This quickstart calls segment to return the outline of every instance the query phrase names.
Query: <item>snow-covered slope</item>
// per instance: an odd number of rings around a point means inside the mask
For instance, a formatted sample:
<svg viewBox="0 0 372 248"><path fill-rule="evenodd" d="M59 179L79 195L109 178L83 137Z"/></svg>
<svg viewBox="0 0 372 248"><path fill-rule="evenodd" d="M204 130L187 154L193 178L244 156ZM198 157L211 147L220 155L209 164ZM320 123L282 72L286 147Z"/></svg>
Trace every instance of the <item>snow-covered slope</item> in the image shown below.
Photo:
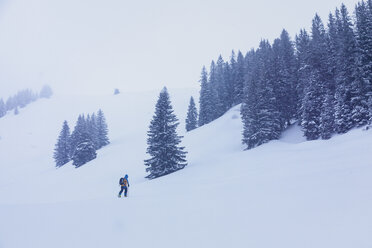
<svg viewBox="0 0 372 248"><path fill-rule="evenodd" d="M122 94L115 96L58 96L28 105L18 116L8 115L0 121L0 247L176 247L372 247L372 165L371 158L372 132L357 129L327 141L305 142L298 127L294 126L288 129L280 139L245 152L240 140L242 128L238 106L232 109L222 117L211 123L186 134L182 130L190 95L197 96L197 90L169 90L173 106L181 122L179 133L185 135L184 144L188 152L188 166L181 171L150 181L144 179L145 173L143 161L146 157L146 132L153 113L158 92ZM65 118L73 129L78 114L94 112L100 108L104 111L109 127L111 144L99 151L97 159L77 169L70 164L55 170L52 156L54 145ZM125 173L129 174L130 185L128 198L118 199L118 179Z"/></svg>

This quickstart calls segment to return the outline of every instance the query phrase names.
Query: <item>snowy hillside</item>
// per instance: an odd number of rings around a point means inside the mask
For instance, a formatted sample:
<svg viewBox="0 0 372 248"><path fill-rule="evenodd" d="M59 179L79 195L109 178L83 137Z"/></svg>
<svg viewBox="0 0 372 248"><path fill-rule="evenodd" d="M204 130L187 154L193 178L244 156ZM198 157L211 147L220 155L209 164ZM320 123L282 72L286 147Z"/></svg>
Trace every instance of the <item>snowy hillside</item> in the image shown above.
<svg viewBox="0 0 372 248"><path fill-rule="evenodd" d="M185 134L184 121L190 96L197 96L198 90L170 90L171 102L180 121L179 134L184 135L183 144L188 152L188 166L181 171L150 181L145 179L146 135L159 92L127 93L114 96L56 96L48 100L44 99L29 105L16 116L10 114L0 120L0 248L37 247L189 247L317 247L372 247L372 166L370 157L372 144L372 132L356 129L344 135L336 136L330 140L306 142L297 126L292 126L277 140L248 151L243 151L241 140L242 125L238 105L216 121ZM52 155L55 142L65 119L73 129L78 114L95 112L100 108L104 111L108 125L111 144L98 151L98 158L76 170L70 163L59 169L55 169ZM117 199L119 178L124 174L129 174L129 198Z"/></svg>

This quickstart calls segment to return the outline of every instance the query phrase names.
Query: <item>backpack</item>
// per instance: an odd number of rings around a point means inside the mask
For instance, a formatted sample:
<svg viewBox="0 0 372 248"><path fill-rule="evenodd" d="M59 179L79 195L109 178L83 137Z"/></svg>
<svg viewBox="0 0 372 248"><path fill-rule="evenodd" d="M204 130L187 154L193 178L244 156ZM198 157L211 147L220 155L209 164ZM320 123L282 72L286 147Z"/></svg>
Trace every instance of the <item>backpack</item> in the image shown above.
<svg viewBox="0 0 372 248"><path fill-rule="evenodd" d="M119 184L122 185L124 185L124 178L120 178Z"/></svg>

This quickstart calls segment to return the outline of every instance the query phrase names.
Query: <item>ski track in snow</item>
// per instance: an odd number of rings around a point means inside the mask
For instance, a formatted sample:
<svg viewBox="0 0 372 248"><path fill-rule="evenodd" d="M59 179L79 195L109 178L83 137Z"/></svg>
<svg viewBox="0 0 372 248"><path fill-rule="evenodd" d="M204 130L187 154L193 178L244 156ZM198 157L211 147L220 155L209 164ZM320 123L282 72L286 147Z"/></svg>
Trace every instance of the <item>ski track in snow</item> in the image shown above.
<svg viewBox="0 0 372 248"><path fill-rule="evenodd" d="M336 135L332 139L306 142L298 126L292 126L285 131L280 139L245 152L241 140L242 125L238 106L233 108L220 118L213 122L188 133L183 132L189 97L193 95L197 103L198 91L193 89L169 90L173 107L180 121L179 134L184 135L183 144L188 152L188 166L181 171L150 181L144 178L146 174L143 161L146 157L146 133L155 108L158 92L124 93L114 96L57 96L30 104L16 116L9 114L0 120L0 248L36 247L148 247L283 247L287 248L372 247L372 167L371 156L372 132L355 129L344 135ZM65 119L73 130L78 114L95 112L100 108L104 111L108 125L111 144L98 151L97 159L76 169L70 163L56 170L52 157L54 146ZM119 177L128 173L130 185L128 198L117 199Z"/></svg>

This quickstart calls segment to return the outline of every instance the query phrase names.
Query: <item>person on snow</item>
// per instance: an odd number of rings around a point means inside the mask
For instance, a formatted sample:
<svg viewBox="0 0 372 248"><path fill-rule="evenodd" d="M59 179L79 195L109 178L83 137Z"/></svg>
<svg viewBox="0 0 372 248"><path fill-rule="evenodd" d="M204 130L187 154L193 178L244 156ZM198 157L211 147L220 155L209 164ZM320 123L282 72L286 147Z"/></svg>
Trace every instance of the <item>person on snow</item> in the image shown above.
<svg viewBox="0 0 372 248"><path fill-rule="evenodd" d="M124 197L127 197L128 188L129 186L128 175L127 176L126 174L124 178L120 178L119 185L120 183L121 189L118 196L120 198L123 191L124 191Z"/></svg>

